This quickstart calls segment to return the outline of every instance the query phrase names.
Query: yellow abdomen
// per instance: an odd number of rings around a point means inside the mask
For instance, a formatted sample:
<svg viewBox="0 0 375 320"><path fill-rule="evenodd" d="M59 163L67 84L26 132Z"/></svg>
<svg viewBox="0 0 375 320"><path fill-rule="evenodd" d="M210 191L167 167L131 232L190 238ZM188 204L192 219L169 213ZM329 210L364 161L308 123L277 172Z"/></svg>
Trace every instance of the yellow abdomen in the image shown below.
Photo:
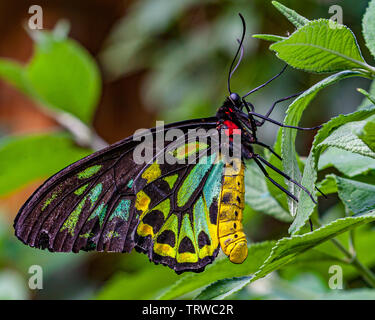
<svg viewBox="0 0 375 320"><path fill-rule="evenodd" d="M221 247L223 251L229 258L232 263L242 263L246 258L248 253L247 240L243 230L242 222L244 205L244 195L245 191L244 186L244 166L240 159L235 159L234 163L225 165L222 190L221 191L218 224L218 235Z"/></svg>

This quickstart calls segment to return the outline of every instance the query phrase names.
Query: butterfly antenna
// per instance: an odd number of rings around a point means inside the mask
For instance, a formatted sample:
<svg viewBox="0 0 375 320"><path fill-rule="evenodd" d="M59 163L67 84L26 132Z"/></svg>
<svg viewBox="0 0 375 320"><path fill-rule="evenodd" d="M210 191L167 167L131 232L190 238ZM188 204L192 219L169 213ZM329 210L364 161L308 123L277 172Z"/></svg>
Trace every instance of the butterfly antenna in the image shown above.
<svg viewBox="0 0 375 320"><path fill-rule="evenodd" d="M233 74L235 72L241 61L243 56L243 43L246 32L246 24L244 18L240 12L239 15L241 19L243 27L243 31L241 39L239 42L239 46L236 53L234 58L232 62L229 70L228 81L227 86L228 84L228 91L230 94L232 93L230 87L230 81ZM238 62L236 66L234 68L234 65L240 52L241 52L241 54Z"/></svg>
<svg viewBox="0 0 375 320"><path fill-rule="evenodd" d="M243 98L245 98L251 94L259 90L267 85L271 82L276 79L283 74L286 69L288 65L285 65L281 71L276 75L269 80L267 81L263 84L259 86L258 87L251 90L242 97Z"/></svg>
<svg viewBox="0 0 375 320"><path fill-rule="evenodd" d="M241 48L241 52L240 57L236 65L232 71L231 72L229 76L229 80L230 80L232 76L237 69L241 62L244 54L244 48L239 39L237 39L237 42L240 44Z"/></svg>

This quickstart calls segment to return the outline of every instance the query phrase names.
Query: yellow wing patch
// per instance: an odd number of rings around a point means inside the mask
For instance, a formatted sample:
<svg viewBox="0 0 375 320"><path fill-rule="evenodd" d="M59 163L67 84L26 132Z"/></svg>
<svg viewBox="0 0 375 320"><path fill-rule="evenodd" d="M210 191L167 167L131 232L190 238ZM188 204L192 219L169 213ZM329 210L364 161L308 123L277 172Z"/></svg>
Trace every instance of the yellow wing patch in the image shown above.
<svg viewBox="0 0 375 320"><path fill-rule="evenodd" d="M142 177L143 179L147 180L147 183L154 181L161 176L161 172L159 164L156 163L158 162L155 162L152 164L143 172Z"/></svg>
<svg viewBox="0 0 375 320"><path fill-rule="evenodd" d="M191 142L177 148L171 152L172 155L179 160L184 159L190 156L191 155L196 153L202 150L208 149L208 145L204 143L196 142Z"/></svg>
<svg viewBox="0 0 375 320"><path fill-rule="evenodd" d="M143 191L142 190L138 192L136 196L136 200L135 205L136 209L142 211L143 213L147 211L149 207L149 205L151 201L150 197Z"/></svg>

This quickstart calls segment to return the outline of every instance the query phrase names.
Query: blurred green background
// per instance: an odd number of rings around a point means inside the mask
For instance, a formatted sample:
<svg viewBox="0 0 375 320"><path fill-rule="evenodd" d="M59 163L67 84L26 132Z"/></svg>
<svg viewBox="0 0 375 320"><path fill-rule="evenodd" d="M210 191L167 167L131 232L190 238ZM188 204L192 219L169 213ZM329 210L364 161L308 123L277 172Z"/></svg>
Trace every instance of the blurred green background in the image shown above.
<svg viewBox="0 0 375 320"><path fill-rule="evenodd" d="M53 35L40 36L28 30L29 8L34 2L21 0L12 2L0 0L0 56L17 62L0 64L0 74L9 80L0 83L0 299L140 299L155 298L162 289L180 278L168 268L152 265L142 254L100 254L96 253L62 254L45 252L26 247L14 237L12 223L21 205L43 180L66 165L82 157L103 144L96 134L109 144L131 135L138 128L154 126L155 120L175 121L213 115L227 94L226 83L229 67L237 46L236 38L240 37L242 29L238 13L243 13L247 23L247 29L244 60L232 80L232 88L239 93L244 93L264 82L280 71L284 65L268 48L269 43L251 38L252 34L264 33L286 35L295 29L267 0L188 0L176 1L164 0L102 1L96 0L37 2L43 8L43 26L45 30L55 30ZM262 280L237 294L237 299L262 298L313 298L328 291L325 271L315 267L313 272L295 265L266 280ZM325 91L316 98L303 117L302 126L311 127L325 122L335 115L354 111L362 99L362 95L354 90L358 87L368 88L369 82L362 79L349 79ZM361 19L368 1L310 0L303 1L291 0L281 2L310 19L329 18L329 6L336 4L342 5L344 22L355 32L366 60L372 61L361 36ZM288 68L282 78L250 98L259 113L264 113L274 101L306 89L323 77ZM245 230L251 241L275 240L287 234L288 225L263 214L247 210ZM28 290L29 269L30 265L41 265L44 272L43 290ZM297 149L300 155L307 156L314 134L306 132L298 134ZM258 135L267 145L274 142L278 127L266 123ZM322 209L331 212L332 216L341 216L343 209L333 195L322 204ZM53 108L70 112L80 119L79 123L57 116ZM274 110L273 118L283 121L287 103ZM43 54L56 45L56 54L48 65ZM60 44L65 32L77 42ZM66 126L77 135L59 132ZM356 274L352 275L352 285L356 288ZM70 77L69 68L74 69L75 77ZM25 83L33 84L32 91ZM54 85L60 89L49 89Z"/></svg>

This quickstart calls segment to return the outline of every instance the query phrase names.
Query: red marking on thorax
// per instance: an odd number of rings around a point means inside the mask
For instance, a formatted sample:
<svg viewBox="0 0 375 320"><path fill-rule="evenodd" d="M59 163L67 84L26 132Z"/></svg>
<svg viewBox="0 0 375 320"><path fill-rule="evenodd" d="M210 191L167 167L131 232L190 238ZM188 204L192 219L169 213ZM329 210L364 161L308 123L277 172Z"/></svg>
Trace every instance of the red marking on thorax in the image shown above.
<svg viewBox="0 0 375 320"><path fill-rule="evenodd" d="M239 127L233 122L229 120L226 120L222 123L228 128L224 131L227 136L230 136L234 134L238 134L238 131L234 131L235 129L239 129Z"/></svg>

